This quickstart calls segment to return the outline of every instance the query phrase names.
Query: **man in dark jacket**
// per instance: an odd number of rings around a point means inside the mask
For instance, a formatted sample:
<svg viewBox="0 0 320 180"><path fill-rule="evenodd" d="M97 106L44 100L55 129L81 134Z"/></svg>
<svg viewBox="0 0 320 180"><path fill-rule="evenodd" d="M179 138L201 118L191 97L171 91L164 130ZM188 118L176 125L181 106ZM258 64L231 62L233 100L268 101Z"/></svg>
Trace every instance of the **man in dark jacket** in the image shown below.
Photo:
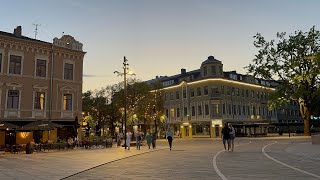
<svg viewBox="0 0 320 180"><path fill-rule="evenodd" d="M226 122L221 132L221 139L223 140L223 144L226 151L227 150L226 145L227 142L228 144L228 151L230 151L230 134L231 130L228 126Z"/></svg>

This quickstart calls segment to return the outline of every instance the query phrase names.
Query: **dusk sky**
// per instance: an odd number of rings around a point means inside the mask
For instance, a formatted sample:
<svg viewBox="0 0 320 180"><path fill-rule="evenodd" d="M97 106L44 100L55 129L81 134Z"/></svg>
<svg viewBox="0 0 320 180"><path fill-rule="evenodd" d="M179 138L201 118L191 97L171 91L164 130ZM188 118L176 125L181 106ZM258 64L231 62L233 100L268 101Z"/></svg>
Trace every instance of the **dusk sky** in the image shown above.
<svg viewBox="0 0 320 180"><path fill-rule="evenodd" d="M83 91L98 89L104 86L120 82L124 78L115 76L114 71L122 71L122 64L124 55L129 61L130 67L137 75L137 79L148 80L158 75L174 75L180 73L180 68L185 68L189 71L200 68L201 63L211 55L223 62L225 71L234 70L240 73L246 73L245 67L251 62L256 51L253 45L253 37L258 31L268 39L275 38L276 32L287 32L291 33L297 30L308 31L314 24L319 31L320 29L319 13L320 1L314 0L271 0L267 1L245 0L221 1L213 0L91 0L17 0L13 1L2 1L0 15L0 31L12 32L16 26L21 25L23 36L34 37L34 23L40 24L37 39L51 42L54 37L61 37L62 33L72 35L79 41L83 43L86 54L84 60L84 66Z"/></svg>

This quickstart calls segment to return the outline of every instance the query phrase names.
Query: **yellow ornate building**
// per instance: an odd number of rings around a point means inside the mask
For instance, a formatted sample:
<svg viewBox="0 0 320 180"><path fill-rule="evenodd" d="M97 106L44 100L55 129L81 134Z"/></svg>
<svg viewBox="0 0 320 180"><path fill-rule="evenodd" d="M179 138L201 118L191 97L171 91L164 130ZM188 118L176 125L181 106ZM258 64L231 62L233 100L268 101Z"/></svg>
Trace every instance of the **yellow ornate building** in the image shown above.
<svg viewBox="0 0 320 180"><path fill-rule="evenodd" d="M56 140L57 136L63 137L72 135L67 127L72 127L75 123L75 119L81 120L82 114L82 86L83 60L85 53L82 49L82 44L69 35L64 35L60 38L54 38L52 43L41 41L23 36L21 26L18 26L13 33L9 33L0 31L0 120L6 122L21 126L37 120L47 120L64 125L65 128L58 130L51 131L51 140ZM36 132L22 132L9 129L5 131L0 131L0 144L26 143L36 136L43 136L44 140L49 137L47 132L35 135Z"/></svg>

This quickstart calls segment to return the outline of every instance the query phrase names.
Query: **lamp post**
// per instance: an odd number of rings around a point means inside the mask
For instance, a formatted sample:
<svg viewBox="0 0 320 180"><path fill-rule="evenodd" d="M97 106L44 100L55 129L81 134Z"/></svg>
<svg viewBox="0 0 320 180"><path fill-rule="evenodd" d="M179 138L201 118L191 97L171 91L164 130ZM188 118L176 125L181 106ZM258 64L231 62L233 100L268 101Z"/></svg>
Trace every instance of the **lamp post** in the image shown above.
<svg viewBox="0 0 320 180"><path fill-rule="evenodd" d="M128 73L128 65L129 67L128 61L124 55L123 68L124 72L122 73L117 71L113 72L119 76L124 76L124 118L122 120L122 131L124 134L125 141L123 142L125 143L124 146L126 150L126 131L125 133L124 129L126 130L127 123L126 125L127 119L127 81L126 76L129 75L136 75L132 73ZM124 124L124 128L123 126Z"/></svg>

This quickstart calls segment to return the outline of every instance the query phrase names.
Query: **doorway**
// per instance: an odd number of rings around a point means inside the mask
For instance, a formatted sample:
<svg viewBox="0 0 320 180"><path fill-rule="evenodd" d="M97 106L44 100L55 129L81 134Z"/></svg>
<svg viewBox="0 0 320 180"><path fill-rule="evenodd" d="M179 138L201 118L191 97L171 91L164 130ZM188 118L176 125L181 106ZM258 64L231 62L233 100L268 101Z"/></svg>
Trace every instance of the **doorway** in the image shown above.
<svg viewBox="0 0 320 180"><path fill-rule="evenodd" d="M187 126L183 128L185 129L185 136L188 137L189 137L189 127Z"/></svg>
<svg viewBox="0 0 320 180"><path fill-rule="evenodd" d="M219 130L219 125L215 125L215 137L219 137L219 133L220 135Z"/></svg>

